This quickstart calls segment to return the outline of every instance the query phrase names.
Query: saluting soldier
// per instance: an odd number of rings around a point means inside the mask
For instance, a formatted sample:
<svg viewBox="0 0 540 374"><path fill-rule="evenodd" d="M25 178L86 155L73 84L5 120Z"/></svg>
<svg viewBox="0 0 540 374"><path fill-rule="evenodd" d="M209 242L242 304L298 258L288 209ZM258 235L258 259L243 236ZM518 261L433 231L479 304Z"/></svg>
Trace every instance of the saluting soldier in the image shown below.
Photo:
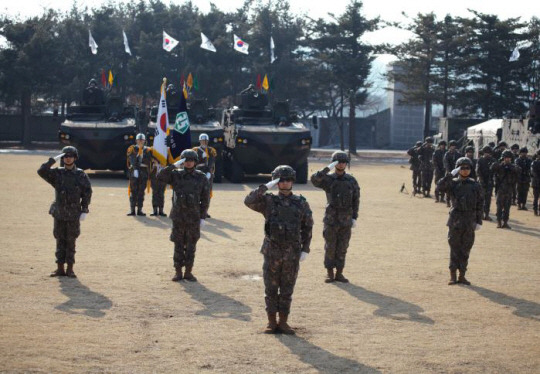
<svg viewBox="0 0 540 374"><path fill-rule="evenodd" d="M496 193L497 213L497 219L498 223L497 228L503 228L512 229L508 224L509 217L512 198L513 189L518 179L519 167L512 163L513 155L510 150L505 150L502 155L502 163L495 162L491 167L494 176L498 183L498 189Z"/></svg>
<svg viewBox="0 0 540 374"><path fill-rule="evenodd" d="M217 156L217 152L215 148L209 146L209 137L206 133L202 133L199 137L200 147L194 147L193 150L197 153L198 157L198 163L196 169L204 173L209 181L210 191L210 198L214 197L213 196L213 182L215 171L215 165ZM206 218L211 218L208 214Z"/></svg>
<svg viewBox="0 0 540 374"><path fill-rule="evenodd" d="M511 151L513 155L512 162L514 162L518 159L520 147L517 143L514 143L510 148ZM517 180L513 187L512 196L512 205L516 205L518 193L518 182ZM518 208L518 210L522 210L520 209Z"/></svg>
<svg viewBox="0 0 540 374"><path fill-rule="evenodd" d="M152 166L152 155L151 148L145 146L146 138L144 134L140 133L136 135L136 144L128 148L127 153L129 176L129 184L130 212L126 215L131 216L137 215L140 216L146 216L142 209L144 204L145 190L147 186L149 175L149 171ZM137 206L137 213L134 212Z"/></svg>
<svg viewBox="0 0 540 374"><path fill-rule="evenodd" d="M170 215L173 225L170 239L174 244L174 255L173 260L176 273L171 281L179 281L183 279L190 281L197 281L196 277L192 273L197 243L200 237L200 227L204 225L209 203L209 185L207 177L195 168L198 158L195 151L189 149L183 151L178 162L161 170L158 175L158 180L173 187L172 206ZM185 274L181 272L185 266ZM183 165L183 169L176 169Z"/></svg>
<svg viewBox="0 0 540 374"><path fill-rule="evenodd" d="M78 169L75 163L78 158L78 150L74 147L68 146L63 148L61 154L50 159L39 168L38 175L54 187L55 191L55 199L50 208L49 213L54 217L54 227L53 234L56 240L56 257L57 269L50 276L61 276L76 277L73 269L75 261L76 240L80 234L80 221L84 220L89 211L88 207L91 200L92 190L90 180L82 169ZM60 160L64 162L64 167L50 168L53 164ZM67 262L67 270L63 268Z"/></svg>
<svg viewBox="0 0 540 374"><path fill-rule="evenodd" d="M450 210L447 225L449 229L448 234L448 240L450 247L450 280L448 284L451 285L458 283L470 285L470 282L465 278L470 254L475 238L475 231L479 230L482 224L483 202L483 196L482 189L478 183L469 177L472 167L472 163L470 159L465 156L457 160L455 169L449 174L438 182L439 188L447 193L452 201L452 207ZM459 269L459 278L456 274Z"/></svg>
<svg viewBox="0 0 540 374"><path fill-rule="evenodd" d="M516 158L515 163L520 169L517 184L517 198L518 210L528 210L526 207L527 198L530 186L531 180L531 168L532 160L526 156L528 156L528 150L525 146L519 150L519 157Z"/></svg>
<svg viewBox="0 0 540 374"><path fill-rule="evenodd" d="M278 330L285 334L295 334L294 330L287 323L291 305L293 292L299 269L299 262L304 260L310 251L313 224L312 213L308 203L304 197L293 194L292 188L296 178L296 171L288 165L280 165L272 173L272 181L250 192L244 202L247 207L262 214L265 218L265 237L262 245L261 252L264 256L263 272L265 288L265 299L268 323L264 333L276 333ZM266 192L277 184L280 192L276 195ZM279 324L275 315L279 313Z"/></svg>
<svg viewBox="0 0 540 374"><path fill-rule="evenodd" d="M476 182L477 178L476 168L478 160L474 158L474 147L468 145L465 149L465 157L469 158L471 160L472 164L472 168L469 177L470 178L474 179Z"/></svg>
<svg viewBox="0 0 540 374"><path fill-rule="evenodd" d="M422 141L417 141L414 147L412 147L406 152L410 157L409 161L410 165L410 169L412 172L413 194L420 193L422 184L421 180L420 161L418 157L418 150L422 145Z"/></svg>

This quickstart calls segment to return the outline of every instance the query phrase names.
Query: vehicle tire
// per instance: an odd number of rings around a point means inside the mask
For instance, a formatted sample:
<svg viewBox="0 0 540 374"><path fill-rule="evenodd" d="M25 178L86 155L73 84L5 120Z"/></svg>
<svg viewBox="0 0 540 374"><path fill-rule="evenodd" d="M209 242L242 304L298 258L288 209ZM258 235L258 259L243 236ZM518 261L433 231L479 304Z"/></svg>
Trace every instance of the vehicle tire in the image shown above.
<svg viewBox="0 0 540 374"><path fill-rule="evenodd" d="M213 182L216 183L221 183L224 170L223 169L223 159L222 157L218 157L216 160L214 176Z"/></svg>
<svg viewBox="0 0 540 374"><path fill-rule="evenodd" d="M232 183L241 183L243 180L245 175L243 170L241 166L238 162L233 159L230 164L230 174L228 178Z"/></svg>
<svg viewBox="0 0 540 374"><path fill-rule="evenodd" d="M307 160L297 168L296 173L296 183L299 184L305 184L307 183L308 175L308 164Z"/></svg>

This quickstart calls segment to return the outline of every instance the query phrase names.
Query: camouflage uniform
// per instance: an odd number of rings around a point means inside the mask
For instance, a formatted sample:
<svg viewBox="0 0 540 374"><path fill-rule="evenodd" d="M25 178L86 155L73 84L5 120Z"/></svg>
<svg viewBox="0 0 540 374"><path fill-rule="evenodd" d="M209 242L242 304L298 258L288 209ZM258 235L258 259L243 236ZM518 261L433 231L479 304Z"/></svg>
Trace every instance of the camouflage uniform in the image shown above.
<svg viewBox="0 0 540 374"><path fill-rule="evenodd" d="M205 148L199 146L192 149L197 153L199 162L196 167L197 169L204 173L210 173L211 177L209 181L210 189L210 196L212 196L212 192L213 182L215 170L215 165L217 156L217 152L215 148L209 146Z"/></svg>
<svg viewBox="0 0 540 374"><path fill-rule="evenodd" d="M475 227L482 224L482 216L484 200L482 189L479 183L470 178L463 179L461 176L454 177L450 174L438 182L439 189L446 192L452 201L452 205L447 223L449 229L448 234L448 242L450 246L450 260L449 267L451 274L451 284L455 283L455 278L456 270L460 270L460 282L468 284L464 277L467 269L470 252L474 243L475 235ZM470 162L467 165L472 166Z"/></svg>
<svg viewBox="0 0 540 374"><path fill-rule="evenodd" d="M200 237L200 220L205 218L209 202L209 187L208 180L202 172L194 169L189 170L183 169L177 170L175 165L170 165L160 171L158 175L158 180L165 184L170 184L173 190L172 205L170 215L173 225L170 240L175 243L174 250L174 267L179 271L185 265L186 271L190 273L194 263L196 244Z"/></svg>
<svg viewBox="0 0 540 374"><path fill-rule="evenodd" d="M419 159L421 164L420 166L421 174L422 188L423 192L426 197L430 197L430 191L434 173L433 156L434 154L433 141L430 137L418 150Z"/></svg>
<svg viewBox="0 0 540 374"><path fill-rule="evenodd" d="M410 169L412 173L413 193L419 193L422 184L421 179L420 161L418 157L418 149L422 143L417 141L416 145L408 150L407 153L410 157L409 161L410 165Z"/></svg>
<svg viewBox="0 0 540 374"><path fill-rule="evenodd" d="M539 210L538 203L540 195L540 150L537 152L536 159L532 162L531 167L532 184L533 192L533 208L535 215L539 215Z"/></svg>
<svg viewBox="0 0 540 374"><path fill-rule="evenodd" d="M507 223L509 219L509 215L511 204L513 190L513 186L517 183L519 171L517 166L511 163L507 164L494 162L491 169L495 177L498 181L498 190L496 194L497 212L498 227L509 227ZM501 223L504 222L504 225Z"/></svg>
<svg viewBox="0 0 540 374"><path fill-rule="evenodd" d="M432 160L433 160L435 179L435 184L446 175L443 159L446 151L440 148L438 148L434 151ZM445 198L445 193L441 192L436 185L435 190L435 197L437 201L443 202Z"/></svg>
<svg viewBox="0 0 540 374"><path fill-rule="evenodd" d="M352 220L356 220L358 216L360 196L360 188L356 180L352 175L348 174L339 175L334 172L329 174L330 169L326 168L312 175L311 180L314 186L322 189L326 192L327 204L325 213L323 234L325 241L325 254L324 265L326 269L343 269L345 265L345 260L351 234Z"/></svg>
<svg viewBox="0 0 540 374"><path fill-rule="evenodd" d="M163 213L164 205L164 199L166 184L160 181L157 177L158 173L160 169L159 163L154 162L153 166L150 172L150 179L152 191L152 204L154 212L154 215L160 214L161 215L166 215Z"/></svg>
<svg viewBox="0 0 540 374"><path fill-rule="evenodd" d="M135 211L135 207L137 207L140 214L142 212L145 194L145 190L147 186L149 176L149 172L153 161L152 156L151 148L144 146L141 149L137 144L128 148L127 155L128 160L130 191L130 205L132 213ZM135 177L135 171L138 171L138 178Z"/></svg>
<svg viewBox="0 0 540 374"><path fill-rule="evenodd" d="M484 196L484 205L483 209L484 215L484 219L490 220L489 215L491 202L491 198L493 193L493 173L491 167L495 161L493 157L491 157L491 152L484 152L484 155L478 160L476 168L476 173L480 184L483 190Z"/></svg>
<svg viewBox="0 0 540 374"><path fill-rule="evenodd" d="M266 311L270 314L278 313L288 315L290 311L292 296L299 269L300 252L309 253L312 234L313 218L309 205L304 197L292 194L288 196L281 194L275 195L271 193L264 193L268 190L264 184L249 193L244 202L247 207L262 214L265 218L265 237L262 245L261 252L264 256L263 272L265 288Z"/></svg>
<svg viewBox="0 0 540 374"><path fill-rule="evenodd" d="M80 217L81 213L89 213L88 209L91 199L92 191L90 181L84 171L75 167L71 170L61 167L51 169L51 167L56 161L51 157L48 162L42 164L38 171L38 173L41 177L55 188L55 200L52 204L49 212L54 218L54 228L53 233L56 240L56 264L65 264L75 264L76 240L80 233Z"/></svg>
<svg viewBox="0 0 540 374"><path fill-rule="evenodd" d="M443 160L443 164L447 174L453 172L451 171L455 169L455 165L458 159L462 157L462 156L459 151L456 150L458 149L451 150L450 148L445 154Z"/></svg>
<svg viewBox="0 0 540 374"><path fill-rule="evenodd" d="M517 182L517 202L519 210L527 210L526 205L529 190L531 181L531 168L532 160L527 157L526 153L521 153L525 157L519 157L515 160L515 164L519 167L521 172L519 174Z"/></svg>

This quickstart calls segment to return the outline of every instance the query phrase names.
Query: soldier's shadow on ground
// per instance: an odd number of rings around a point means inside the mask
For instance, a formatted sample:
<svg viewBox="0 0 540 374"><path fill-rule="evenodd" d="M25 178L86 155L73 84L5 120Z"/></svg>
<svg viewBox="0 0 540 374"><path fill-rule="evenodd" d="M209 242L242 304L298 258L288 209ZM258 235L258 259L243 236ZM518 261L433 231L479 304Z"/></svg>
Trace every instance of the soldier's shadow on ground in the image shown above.
<svg viewBox="0 0 540 374"><path fill-rule="evenodd" d="M233 319L246 322L251 321L251 316L252 308L230 297L211 290L199 282L192 282L182 281L181 283L185 291L196 301L202 304L205 309L196 312L196 315L199 315L216 318L222 318Z"/></svg>
<svg viewBox="0 0 540 374"><path fill-rule="evenodd" d="M54 308L56 309L71 314L79 314L95 318L100 318L106 315L105 311L110 309L112 307L112 303L110 299L103 295L93 291L83 284L76 278L59 277L60 291L70 299Z"/></svg>
<svg viewBox="0 0 540 374"><path fill-rule="evenodd" d="M345 284L337 282L332 283L360 301L368 303L376 306L379 308L373 312L374 315L397 320L408 320L414 322L429 324L434 324L435 322L430 318L421 314L425 311L420 307L414 304L389 296L384 295L376 292L370 291L364 288L351 283Z"/></svg>
<svg viewBox="0 0 540 374"><path fill-rule="evenodd" d="M206 231L215 235L221 236L232 240L236 240L230 236L226 231L238 232L242 232L242 227L235 225L225 221L215 218L211 218L206 220L207 221L205 227L200 231Z"/></svg>
<svg viewBox="0 0 540 374"><path fill-rule="evenodd" d="M523 234L535 237L540 238L540 230L522 225L520 225L516 224L516 221L510 221L510 225L511 225L513 231Z"/></svg>
<svg viewBox="0 0 540 374"><path fill-rule="evenodd" d="M94 172L90 171L92 172L88 172L88 176L91 180L92 186L98 187L113 188L124 187L126 190L126 198L127 196L127 190L129 182L128 180L122 172L108 172L106 171Z"/></svg>
<svg viewBox="0 0 540 374"><path fill-rule="evenodd" d="M540 304L527 300L521 299L498 292L474 285L466 287L476 292L481 296L486 298L493 302L501 305L510 307L515 309L512 313L519 317L531 319L540 322Z"/></svg>
<svg viewBox="0 0 540 374"><path fill-rule="evenodd" d="M147 226L152 227L163 229L170 229L172 226L172 222L168 217L154 216L150 216L148 212L146 212L147 216L130 216L125 218L136 220L139 223Z"/></svg>
<svg viewBox="0 0 540 374"><path fill-rule="evenodd" d="M358 373L381 373L377 369L367 366L351 359L338 356L326 350L311 343L298 335L291 336L276 334L275 337L303 362L313 367L318 371L322 373L347 373L351 372Z"/></svg>

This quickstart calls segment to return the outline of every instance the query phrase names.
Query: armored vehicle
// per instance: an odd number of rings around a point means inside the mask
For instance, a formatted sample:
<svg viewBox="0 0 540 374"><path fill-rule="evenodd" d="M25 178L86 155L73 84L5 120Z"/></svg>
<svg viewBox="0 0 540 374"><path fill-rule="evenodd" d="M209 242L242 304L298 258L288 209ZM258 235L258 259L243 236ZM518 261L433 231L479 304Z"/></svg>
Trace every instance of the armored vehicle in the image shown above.
<svg viewBox="0 0 540 374"><path fill-rule="evenodd" d="M237 105L224 111L222 117L222 126L224 130L225 143L224 160L224 174L232 183L240 183L246 174L270 173L276 166L285 164L293 167L297 172L296 183L306 183L308 176L308 161L312 140L310 130L298 121L296 114L290 111L289 101L277 101L270 107L268 103L268 95L257 92L251 85L236 97Z"/></svg>
<svg viewBox="0 0 540 374"><path fill-rule="evenodd" d="M85 90L80 105L68 107L65 121L60 124L59 137L61 145L73 145L79 150L80 158L76 165L82 169L105 170L126 170L126 150L133 143L137 131L135 119L136 111L134 107L125 106L121 98L113 95L106 95L93 81Z"/></svg>
<svg viewBox="0 0 540 374"><path fill-rule="evenodd" d="M199 135L204 132L210 137L209 146L213 147L217 150L217 155L214 178L214 183L221 183L223 172L223 161L222 156L224 139L223 134L223 130L216 118L216 110L209 107L206 99L192 99L187 103L188 115L190 123L191 142L194 148L199 144ZM157 107L152 107L150 114L150 119L147 130L148 145L152 145L156 129L157 115ZM169 123L174 124L178 111L179 105L176 105L176 98L168 92L167 99L167 107L169 119Z"/></svg>

